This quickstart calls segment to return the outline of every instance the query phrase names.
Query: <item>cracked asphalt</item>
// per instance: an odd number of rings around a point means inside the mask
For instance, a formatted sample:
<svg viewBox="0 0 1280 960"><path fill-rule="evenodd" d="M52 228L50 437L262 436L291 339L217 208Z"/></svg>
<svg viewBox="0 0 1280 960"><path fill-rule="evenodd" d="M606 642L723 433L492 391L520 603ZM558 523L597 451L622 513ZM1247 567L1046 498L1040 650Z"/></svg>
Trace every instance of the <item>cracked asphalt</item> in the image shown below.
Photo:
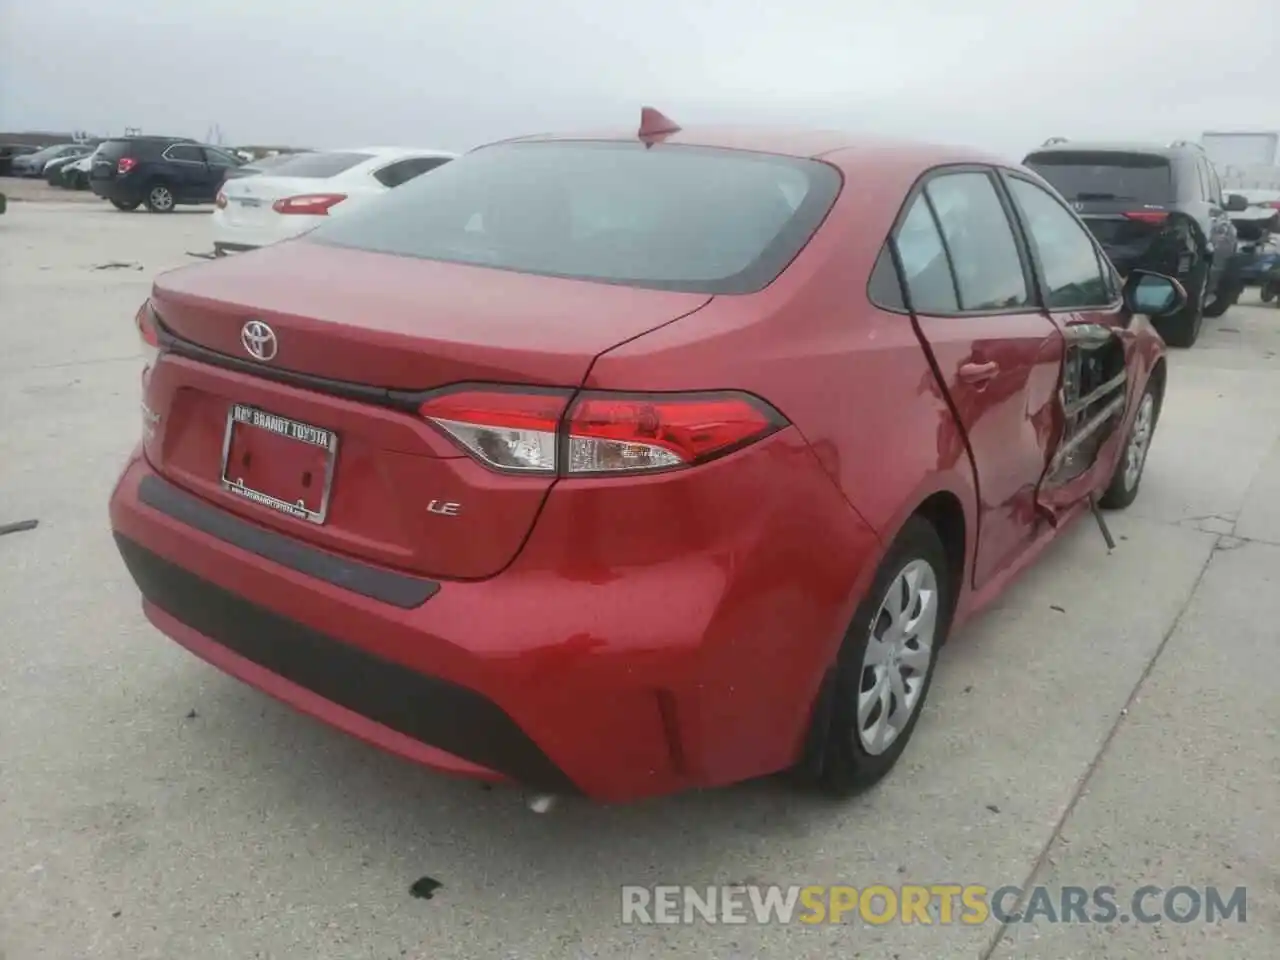
<svg viewBox="0 0 1280 960"><path fill-rule="evenodd" d="M203 214L121 214L94 202L12 202L0 226L0 524L38 518L38 527L0 537L0 954L5 959L500 958L935 958L1273 960L1280 952L1280 309L1244 305L1209 323L1199 346L1173 353L1169 393L1137 504L1108 518L1118 546L1110 555L1091 519L1077 523L1023 579L945 650L926 712L903 762L880 788L850 803L825 802L772 780L619 808L565 802L543 817L527 812L517 791L449 780L395 759L300 716L196 660L149 627L108 533L105 500L138 431L138 353L131 319L154 274L210 247ZM1113 885L1124 895L1144 885L1247 887L1246 922L964 925L622 926L621 885L738 883L837 884Z"/></svg>

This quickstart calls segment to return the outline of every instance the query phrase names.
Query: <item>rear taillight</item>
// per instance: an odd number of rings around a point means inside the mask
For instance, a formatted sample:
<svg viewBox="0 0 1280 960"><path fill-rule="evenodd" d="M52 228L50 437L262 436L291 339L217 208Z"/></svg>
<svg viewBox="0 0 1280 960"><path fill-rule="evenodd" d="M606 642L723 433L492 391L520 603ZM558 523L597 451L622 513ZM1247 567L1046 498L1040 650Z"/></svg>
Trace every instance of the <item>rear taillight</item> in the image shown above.
<svg viewBox="0 0 1280 960"><path fill-rule="evenodd" d="M116 169L118 175L123 175L129 173L137 164L137 159L130 157L123 157L118 160Z"/></svg>
<svg viewBox="0 0 1280 960"><path fill-rule="evenodd" d="M1169 215L1167 211L1160 211L1141 210L1125 212L1123 216L1128 219L1149 224L1158 224L1162 223L1167 219Z"/></svg>
<svg viewBox="0 0 1280 960"><path fill-rule="evenodd" d="M224 192L220 190L215 197L215 206L219 209L224 209L227 205L227 198Z"/></svg>
<svg viewBox="0 0 1280 960"><path fill-rule="evenodd" d="M309 194L283 198L274 202L272 208L276 212L281 214L326 215L331 208L346 199L346 194L324 193L326 194Z"/></svg>
<svg viewBox="0 0 1280 960"><path fill-rule="evenodd" d="M771 406L749 395L734 392L642 395L584 391L569 405L569 394L557 391L538 392L478 389L443 394L426 401L420 408L421 415L451 437L463 449L487 465L500 470L565 475L614 474L676 469L712 460L768 436L787 423Z"/></svg>
<svg viewBox="0 0 1280 960"><path fill-rule="evenodd" d="M147 301L140 307L135 316L135 324L141 341L142 351L145 360L147 369L154 365L159 354L160 348L157 323L151 303Z"/></svg>

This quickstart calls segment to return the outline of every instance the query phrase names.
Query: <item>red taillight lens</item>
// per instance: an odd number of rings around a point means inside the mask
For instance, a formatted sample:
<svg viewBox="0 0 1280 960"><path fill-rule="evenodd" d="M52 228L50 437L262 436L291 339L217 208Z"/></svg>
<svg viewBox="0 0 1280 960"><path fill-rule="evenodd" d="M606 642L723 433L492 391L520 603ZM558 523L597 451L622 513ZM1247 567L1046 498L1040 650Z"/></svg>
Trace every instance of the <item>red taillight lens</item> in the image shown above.
<svg viewBox="0 0 1280 960"><path fill-rule="evenodd" d="M150 368L155 362L159 355L160 347L157 322L149 300L140 307L135 316L135 324L141 341L143 354L146 361L146 367Z"/></svg>
<svg viewBox="0 0 1280 960"><path fill-rule="evenodd" d="M690 465L725 454L775 431L781 424L778 415L750 397L734 394L630 397L587 392L576 401L567 421L568 444L567 473L593 473L661 469Z"/></svg>
<svg viewBox="0 0 1280 960"><path fill-rule="evenodd" d="M227 198L224 192L220 190L215 197L215 206L219 209L224 209L227 205Z"/></svg>
<svg viewBox="0 0 1280 960"><path fill-rule="evenodd" d="M461 391L437 396L421 405L420 413L452 438L469 453L486 464L499 469L526 472L554 473L557 465L558 427L568 400L568 394L561 392L533 393L484 389Z"/></svg>
<svg viewBox="0 0 1280 960"><path fill-rule="evenodd" d="M787 422L767 404L747 395L735 393L639 396L594 392L581 393L565 417L568 395L563 392L532 393L500 390L468 390L438 396L421 405L420 413L483 463L501 470L569 475L629 473L685 467L718 457L770 435Z"/></svg>
<svg viewBox="0 0 1280 960"><path fill-rule="evenodd" d="M129 173L137 164L137 159L129 157L121 157L117 163L117 175L123 175Z"/></svg>
<svg viewBox="0 0 1280 960"><path fill-rule="evenodd" d="M1169 215L1167 211L1155 211L1142 210L1125 212L1123 216L1128 219L1149 224L1158 224L1162 223L1167 219Z"/></svg>
<svg viewBox="0 0 1280 960"><path fill-rule="evenodd" d="M331 208L346 199L346 194L325 193L327 194L309 194L283 198L274 202L272 208L276 212L282 214L326 215Z"/></svg>

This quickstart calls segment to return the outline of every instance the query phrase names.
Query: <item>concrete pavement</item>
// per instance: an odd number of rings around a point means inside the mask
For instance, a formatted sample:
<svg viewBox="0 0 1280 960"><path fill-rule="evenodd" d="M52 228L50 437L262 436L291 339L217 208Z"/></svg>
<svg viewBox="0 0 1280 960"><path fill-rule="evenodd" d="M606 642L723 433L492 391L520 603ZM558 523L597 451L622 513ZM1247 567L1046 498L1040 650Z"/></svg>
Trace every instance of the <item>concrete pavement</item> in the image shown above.
<svg viewBox="0 0 1280 960"><path fill-rule="evenodd" d="M1112 555L1087 519L945 651L924 717L903 762L875 792L838 805L769 781L612 809L568 802L542 818L527 812L514 791L441 778L324 728L207 667L150 628L108 535L104 504L120 463L139 433L137 345L131 319L155 273L209 247L207 219L198 212L158 216L78 203L12 203L0 226L0 522L39 517L38 529L0 538L0 956L26 958L309 958L540 958L1019 958L1170 957L1274 960L1280 949L1280 694L1280 309L1243 306L1209 324L1200 346L1173 354L1169 394L1138 503L1109 519L1119 545ZM1124 895L1143 884L1248 887L1246 923L964 926L621 926L621 885L740 883L1115 885ZM429 900L412 896L409 887L426 876L442 884Z"/></svg>

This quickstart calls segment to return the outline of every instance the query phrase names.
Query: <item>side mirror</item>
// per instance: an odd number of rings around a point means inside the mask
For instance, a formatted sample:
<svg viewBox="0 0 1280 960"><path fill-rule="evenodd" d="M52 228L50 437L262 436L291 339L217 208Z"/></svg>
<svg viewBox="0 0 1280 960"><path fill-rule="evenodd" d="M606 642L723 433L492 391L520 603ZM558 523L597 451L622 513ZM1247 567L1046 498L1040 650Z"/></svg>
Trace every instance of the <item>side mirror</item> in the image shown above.
<svg viewBox="0 0 1280 960"><path fill-rule="evenodd" d="M1250 205L1247 199L1243 195L1232 193L1228 193L1225 198L1225 208L1227 212L1240 212L1248 209Z"/></svg>
<svg viewBox="0 0 1280 960"><path fill-rule="evenodd" d="M1152 317L1162 317L1177 312L1186 304L1188 298L1186 291L1179 282L1170 277L1148 271L1135 269L1127 276L1122 293L1124 303L1132 314L1142 314Z"/></svg>

